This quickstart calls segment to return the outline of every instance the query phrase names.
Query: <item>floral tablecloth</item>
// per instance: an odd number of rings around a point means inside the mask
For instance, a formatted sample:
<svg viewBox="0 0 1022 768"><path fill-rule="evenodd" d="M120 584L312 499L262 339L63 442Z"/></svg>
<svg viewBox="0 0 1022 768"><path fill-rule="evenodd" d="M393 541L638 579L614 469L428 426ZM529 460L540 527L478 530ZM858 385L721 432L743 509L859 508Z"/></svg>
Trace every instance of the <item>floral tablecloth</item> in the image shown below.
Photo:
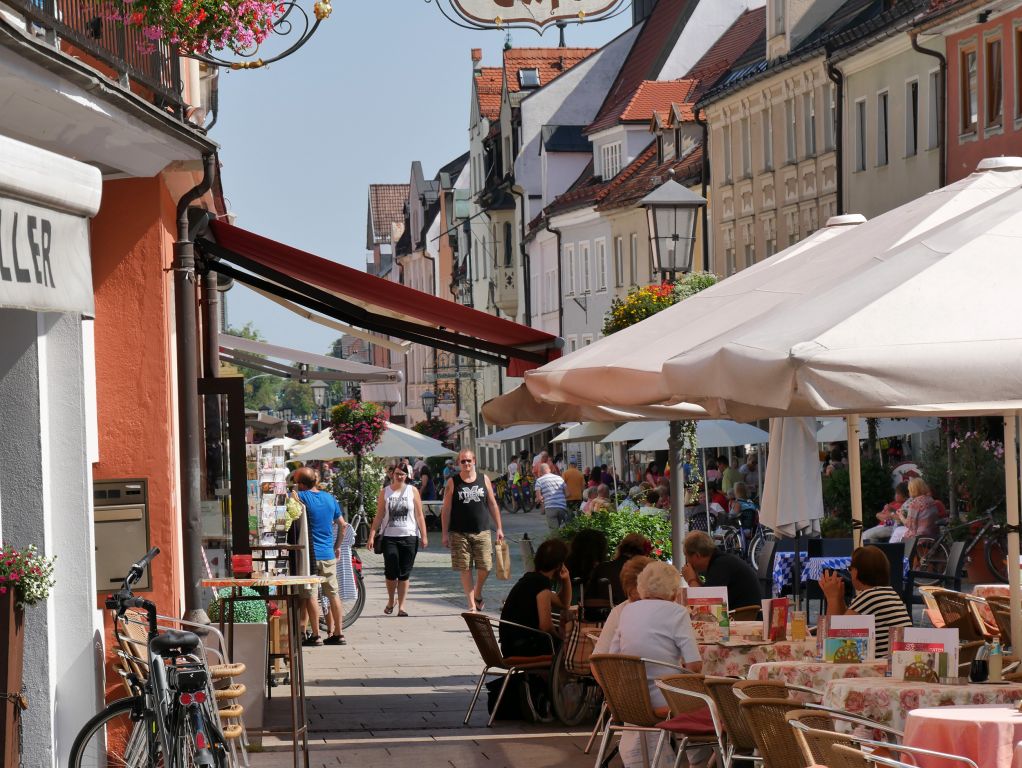
<svg viewBox="0 0 1022 768"><path fill-rule="evenodd" d="M852 678L883 678L887 671L887 661L843 664L812 661L785 661L758 663L751 666L748 673L748 680L779 680L789 684L802 686L822 691L827 682L835 679Z"/></svg>
<svg viewBox="0 0 1022 768"><path fill-rule="evenodd" d="M1006 599L1010 599L1010 589L1008 584L979 584L974 587L973 591L973 595L984 598L995 597Z"/></svg>
<svg viewBox="0 0 1022 768"><path fill-rule="evenodd" d="M903 681L890 678L833 679L824 685L823 704L862 717L877 721L904 732L909 711L922 707L930 707L987 704L1016 704L1022 697L1022 683L1011 683L1003 685L972 684L950 685Z"/></svg>
<svg viewBox="0 0 1022 768"><path fill-rule="evenodd" d="M752 665L766 662L814 660L817 652L817 642L813 637L805 641L786 641L755 645L733 645L703 644L699 646L703 662L702 674L710 676L730 676L745 677Z"/></svg>

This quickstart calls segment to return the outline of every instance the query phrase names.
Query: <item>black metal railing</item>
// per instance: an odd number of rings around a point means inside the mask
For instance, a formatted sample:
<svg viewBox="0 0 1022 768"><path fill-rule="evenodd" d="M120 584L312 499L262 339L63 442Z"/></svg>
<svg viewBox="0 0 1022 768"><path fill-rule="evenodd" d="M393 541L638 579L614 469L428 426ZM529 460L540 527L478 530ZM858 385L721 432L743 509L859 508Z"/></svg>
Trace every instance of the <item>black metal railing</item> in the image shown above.
<svg viewBox="0 0 1022 768"><path fill-rule="evenodd" d="M134 81L153 92L156 105L161 108L170 108L181 118L183 104L179 58L174 48L163 40L148 45L139 27L125 25L107 18L111 4L94 0L4 0L7 4L19 10L39 35L68 53L67 44L111 68L122 85L127 85L126 79ZM146 52L146 47L152 47L151 52Z"/></svg>

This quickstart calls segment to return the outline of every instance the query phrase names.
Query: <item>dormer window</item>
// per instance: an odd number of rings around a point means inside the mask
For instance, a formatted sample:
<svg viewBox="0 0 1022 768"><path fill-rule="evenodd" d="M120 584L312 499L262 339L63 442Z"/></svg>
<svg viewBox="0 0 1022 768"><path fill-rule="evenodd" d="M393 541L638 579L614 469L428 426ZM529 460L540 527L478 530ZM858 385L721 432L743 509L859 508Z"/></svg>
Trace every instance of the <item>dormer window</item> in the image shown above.
<svg viewBox="0 0 1022 768"><path fill-rule="evenodd" d="M771 0L773 8L773 35L781 35L785 33L785 10L786 0Z"/></svg>
<svg viewBox="0 0 1022 768"><path fill-rule="evenodd" d="M657 166L665 162L665 138L663 134L659 133L656 138L657 148Z"/></svg>
<svg viewBox="0 0 1022 768"><path fill-rule="evenodd" d="M616 176L619 172L621 168L621 154L622 146L621 142L615 142L604 145L601 150L601 175L603 179L608 180Z"/></svg>
<svg viewBox="0 0 1022 768"><path fill-rule="evenodd" d="M537 88L541 85L539 68L525 68L518 71L519 84L522 89L532 88Z"/></svg>

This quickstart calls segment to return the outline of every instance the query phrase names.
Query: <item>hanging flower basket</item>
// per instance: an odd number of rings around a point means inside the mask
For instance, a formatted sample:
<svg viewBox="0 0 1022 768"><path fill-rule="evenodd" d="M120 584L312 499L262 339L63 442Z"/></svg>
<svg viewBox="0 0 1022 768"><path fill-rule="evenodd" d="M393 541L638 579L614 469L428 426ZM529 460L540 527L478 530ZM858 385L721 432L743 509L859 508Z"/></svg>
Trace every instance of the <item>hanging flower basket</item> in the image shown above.
<svg viewBox="0 0 1022 768"><path fill-rule="evenodd" d="M240 54L250 53L272 33L274 24L285 12L285 4L258 0L112 0L112 7L108 15L110 19L140 30L142 39L138 46L143 53L153 53L160 43L176 45L182 53L204 54L212 50L228 49Z"/></svg>
<svg viewBox="0 0 1022 768"><path fill-rule="evenodd" d="M360 456L370 453L379 442L387 426L382 407L378 403L347 400L334 407L331 413L331 434L337 446L353 456Z"/></svg>

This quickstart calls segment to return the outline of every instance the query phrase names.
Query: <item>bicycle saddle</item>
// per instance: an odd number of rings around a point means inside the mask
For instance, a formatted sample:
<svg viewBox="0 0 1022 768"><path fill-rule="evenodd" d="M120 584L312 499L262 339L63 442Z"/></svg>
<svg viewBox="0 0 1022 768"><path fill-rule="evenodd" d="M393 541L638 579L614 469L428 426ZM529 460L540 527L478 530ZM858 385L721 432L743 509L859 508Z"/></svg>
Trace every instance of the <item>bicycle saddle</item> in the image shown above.
<svg viewBox="0 0 1022 768"><path fill-rule="evenodd" d="M162 656L171 655L181 655L189 653L198 647L200 643L199 637L191 632L170 629L165 631L149 643L152 651Z"/></svg>

